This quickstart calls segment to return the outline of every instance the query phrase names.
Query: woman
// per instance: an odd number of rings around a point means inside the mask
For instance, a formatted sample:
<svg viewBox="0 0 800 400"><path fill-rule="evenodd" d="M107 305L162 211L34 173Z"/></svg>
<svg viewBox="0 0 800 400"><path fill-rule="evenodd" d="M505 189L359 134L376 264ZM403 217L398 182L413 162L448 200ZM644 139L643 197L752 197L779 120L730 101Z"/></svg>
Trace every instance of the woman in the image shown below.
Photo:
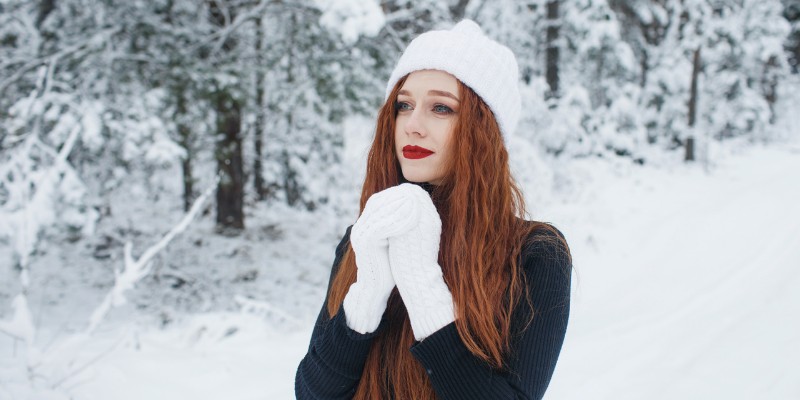
<svg viewBox="0 0 800 400"><path fill-rule="evenodd" d="M571 259L567 243L559 231L546 223L526 221L523 198L510 174L504 138L513 133L520 113L517 63L511 50L486 37L476 23L465 19L450 30L426 32L412 41L401 57L387 84L386 102L380 110L361 196L361 216L346 232L336 251L326 300L314 328L308 353L298 366L295 387L298 399L537 399L542 397L554 370L566 330L569 311Z"/></svg>

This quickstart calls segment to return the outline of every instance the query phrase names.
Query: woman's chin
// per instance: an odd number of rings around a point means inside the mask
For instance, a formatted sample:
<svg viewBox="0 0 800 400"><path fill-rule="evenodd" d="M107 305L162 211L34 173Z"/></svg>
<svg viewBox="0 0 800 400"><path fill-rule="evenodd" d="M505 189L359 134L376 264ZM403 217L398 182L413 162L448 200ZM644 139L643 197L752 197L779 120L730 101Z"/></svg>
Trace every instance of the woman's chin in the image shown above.
<svg viewBox="0 0 800 400"><path fill-rule="evenodd" d="M405 174L403 175L406 181L413 183L427 183L430 179L431 177L427 175L421 174Z"/></svg>
<svg viewBox="0 0 800 400"><path fill-rule="evenodd" d="M401 169L404 179L409 182L416 183L429 183L437 186L442 181L443 177L442 174L437 171L433 171L431 168L412 165L410 166L406 165L404 169L401 164Z"/></svg>

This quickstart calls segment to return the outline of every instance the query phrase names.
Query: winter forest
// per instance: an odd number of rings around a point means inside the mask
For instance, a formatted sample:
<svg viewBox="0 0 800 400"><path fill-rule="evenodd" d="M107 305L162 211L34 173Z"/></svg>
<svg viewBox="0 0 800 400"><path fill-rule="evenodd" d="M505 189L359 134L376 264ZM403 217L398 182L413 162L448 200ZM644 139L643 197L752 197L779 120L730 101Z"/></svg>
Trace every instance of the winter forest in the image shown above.
<svg viewBox="0 0 800 400"><path fill-rule="evenodd" d="M565 233L574 258L572 314L564 348L546 398L553 399L795 399L800 398L800 324L790 316L800 314L800 114L800 0L362 0L153 0L0 0L0 399L291 399L295 367L306 351L312 326L325 296L335 245L356 218L366 156L387 78L405 46L419 33L471 18L490 36L514 50L520 66L524 111L515 136L508 139L512 169L525 194L532 219L551 222Z"/></svg>

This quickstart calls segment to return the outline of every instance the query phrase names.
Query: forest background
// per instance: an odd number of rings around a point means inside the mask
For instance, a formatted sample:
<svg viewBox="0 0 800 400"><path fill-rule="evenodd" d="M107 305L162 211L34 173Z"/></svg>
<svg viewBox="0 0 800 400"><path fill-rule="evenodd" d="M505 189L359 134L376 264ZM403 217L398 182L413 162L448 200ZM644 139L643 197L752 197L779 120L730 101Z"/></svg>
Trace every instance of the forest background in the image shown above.
<svg viewBox="0 0 800 400"><path fill-rule="evenodd" d="M535 215L556 196L577 193L579 184L564 166L589 158L624 169L684 165L707 171L714 170L714 147L733 142L743 147L784 142L799 135L794 120L800 108L800 1L796 0L500 0L369 0L230 0L226 1L0 0L0 334L9 340L14 361L24 367L25 386L61 390L86 367L74 363L79 346L103 330L131 322L167 327L190 315L239 310L281 329L306 329L321 305L335 243L356 215L364 158L389 73L407 43L422 31L448 27L465 17L476 20L488 35L512 48L519 61L524 112L517 132L509 141L513 168ZM54 343L69 343L54 359Z"/></svg>

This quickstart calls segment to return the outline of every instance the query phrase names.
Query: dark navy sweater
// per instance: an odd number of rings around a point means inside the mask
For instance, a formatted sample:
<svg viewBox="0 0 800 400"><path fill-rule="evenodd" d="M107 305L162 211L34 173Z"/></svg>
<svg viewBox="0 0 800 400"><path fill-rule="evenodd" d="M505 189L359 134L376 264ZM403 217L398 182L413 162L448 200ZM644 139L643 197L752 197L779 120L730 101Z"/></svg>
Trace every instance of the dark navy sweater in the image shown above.
<svg viewBox="0 0 800 400"><path fill-rule="evenodd" d="M569 310L571 271L572 267L568 254L561 248L547 242L528 240L520 257L535 311L533 321L525 328L531 311L526 301L520 302L514 314L512 332L523 332L512 339L508 370L500 371L492 368L467 350L458 333L455 324L451 323L420 342L416 342L409 350L427 371L432 385L439 399L541 399L553 374L566 332ZM295 392L298 399L351 399L357 388L372 340L386 325L385 319L374 333L361 334L347 327L343 306L333 318L328 316L326 298L313 330L307 354L300 363L296 373ZM330 279L332 283L349 240L350 227L337 247ZM533 235L554 235L538 229Z"/></svg>

